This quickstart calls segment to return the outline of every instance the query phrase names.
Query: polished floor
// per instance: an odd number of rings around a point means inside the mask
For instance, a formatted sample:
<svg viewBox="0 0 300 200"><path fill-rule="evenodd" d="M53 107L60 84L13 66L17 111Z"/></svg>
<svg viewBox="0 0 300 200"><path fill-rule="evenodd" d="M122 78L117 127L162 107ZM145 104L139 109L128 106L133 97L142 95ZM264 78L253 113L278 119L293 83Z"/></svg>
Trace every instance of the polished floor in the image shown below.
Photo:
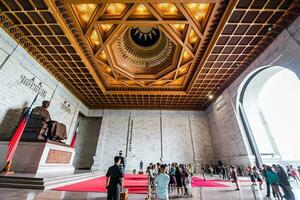
<svg viewBox="0 0 300 200"><path fill-rule="evenodd" d="M48 191L35 190L23 189L0 188L0 199L3 200L66 200L82 200L86 199L91 200L106 200L106 193L97 193L91 192L87 193L83 192L75 192L53 191L52 190ZM236 192L234 186L230 183L225 183L233 187L223 188L193 188L193 198L183 198L177 197L176 192L170 193L170 199L184 200L185 199L211 200L261 200L276 199L274 198L265 198L265 191L261 191L257 189L253 192L249 182L245 183L241 183L241 190ZM293 187L296 197L300 200L300 184L292 183ZM145 199L146 195L129 195L129 200Z"/></svg>

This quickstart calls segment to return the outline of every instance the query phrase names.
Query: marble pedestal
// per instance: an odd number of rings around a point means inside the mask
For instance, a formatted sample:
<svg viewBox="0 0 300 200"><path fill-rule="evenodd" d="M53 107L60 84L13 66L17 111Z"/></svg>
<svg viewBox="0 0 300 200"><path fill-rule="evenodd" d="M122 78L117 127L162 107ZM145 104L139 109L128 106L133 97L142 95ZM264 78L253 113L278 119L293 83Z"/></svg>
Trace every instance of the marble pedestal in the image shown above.
<svg viewBox="0 0 300 200"><path fill-rule="evenodd" d="M63 144L51 141L46 142L20 142L18 146L15 154L13 160L13 171L21 173L45 174L54 173L66 173L70 174L74 173L73 161L75 153L73 148L68 145ZM4 167L5 163L5 159L9 141L0 141L0 166Z"/></svg>

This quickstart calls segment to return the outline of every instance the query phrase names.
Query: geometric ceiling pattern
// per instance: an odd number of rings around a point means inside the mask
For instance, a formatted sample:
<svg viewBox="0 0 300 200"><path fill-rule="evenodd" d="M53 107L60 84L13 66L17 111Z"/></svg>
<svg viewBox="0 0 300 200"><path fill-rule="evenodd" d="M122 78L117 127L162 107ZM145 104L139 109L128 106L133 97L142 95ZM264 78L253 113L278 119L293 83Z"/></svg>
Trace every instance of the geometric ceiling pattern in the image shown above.
<svg viewBox="0 0 300 200"><path fill-rule="evenodd" d="M90 108L105 108L172 109L187 109L198 110L205 109L211 102L215 98L246 69L257 56L275 39L277 35L299 15L299 2L288 0L242 0L236 1L214 0L169 0L165 1L151 0L107 0L0 0L0 25L26 49L40 63L57 79Z"/></svg>

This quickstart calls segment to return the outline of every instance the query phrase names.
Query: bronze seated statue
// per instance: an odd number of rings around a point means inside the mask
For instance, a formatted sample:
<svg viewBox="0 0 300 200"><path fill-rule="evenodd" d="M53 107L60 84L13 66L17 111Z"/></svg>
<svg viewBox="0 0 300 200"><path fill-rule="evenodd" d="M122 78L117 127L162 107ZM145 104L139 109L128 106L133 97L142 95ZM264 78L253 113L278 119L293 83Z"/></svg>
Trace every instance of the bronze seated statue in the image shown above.
<svg viewBox="0 0 300 200"><path fill-rule="evenodd" d="M62 142L62 140L67 139L67 135L66 126L62 123L60 123L56 121L51 120L51 118L48 110L47 110L51 102L47 101L43 101L42 106L37 106L39 107L34 108L29 119L23 134L22 140L39 141L54 140L52 141Z"/></svg>

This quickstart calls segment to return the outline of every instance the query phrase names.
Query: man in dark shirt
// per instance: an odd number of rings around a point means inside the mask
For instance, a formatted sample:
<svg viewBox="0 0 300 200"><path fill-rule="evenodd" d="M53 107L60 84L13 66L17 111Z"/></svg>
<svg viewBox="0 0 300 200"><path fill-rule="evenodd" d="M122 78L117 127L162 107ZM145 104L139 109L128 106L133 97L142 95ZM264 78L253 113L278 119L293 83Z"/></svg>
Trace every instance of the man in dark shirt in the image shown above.
<svg viewBox="0 0 300 200"><path fill-rule="evenodd" d="M107 196L107 200L119 200L120 198L120 192L123 190L124 176L120 167L121 160L119 156L116 156L114 159L115 164L109 168L106 174L106 180Z"/></svg>

